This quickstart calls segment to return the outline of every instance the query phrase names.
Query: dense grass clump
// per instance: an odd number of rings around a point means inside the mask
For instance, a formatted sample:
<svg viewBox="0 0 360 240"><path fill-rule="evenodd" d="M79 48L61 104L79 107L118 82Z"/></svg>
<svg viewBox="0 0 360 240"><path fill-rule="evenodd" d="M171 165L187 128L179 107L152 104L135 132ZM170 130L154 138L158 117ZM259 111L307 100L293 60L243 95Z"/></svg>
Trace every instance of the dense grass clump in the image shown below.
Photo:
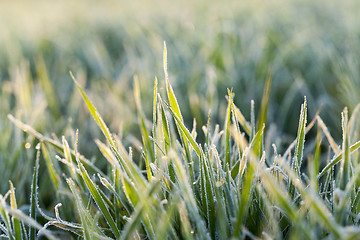
<svg viewBox="0 0 360 240"><path fill-rule="evenodd" d="M142 1L69 1L20 0L2 2L0 12L0 161L0 239L102 239L106 238L166 239L202 239L255 238L280 239L359 238L359 133L360 71L358 58L360 51L359 1L351 0L340 3L336 0L250 1L173 1L155 0L146 4ZM162 61L163 39L171 50ZM69 70L73 71L77 81L71 81ZM167 73L167 58L171 67Z"/></svg>
<svg viewBox="0 0 360 240"><path fill-rule="evenodd" d="M308 116L308 103L306 97L301 107L296 138L280 153L269 133L267 119L271 81L271 73L267 78L257 120L255 118L255 103L250 104L250 120L246 119L234 102L236 89L228 90L226 110L222 120L223 128L213 122L210 114L201 134L197 129L195 119L191 128L185 123L180 106L170 82L167 69L167 50L164 46L164 94L159 88L160 82L155 78L152 102L152 122L147 119L142 104L139 82L135 77L133 88L139 126L141 133L139 150L125 147L121 136L110 132L109 128L85 92L72 74L71 75L89 111L105 137L105 141L95 140L106 166L100 169L92 161L78 152L78 145L82 140L77 131L68 137L46 137L28 125L9 115L9 119L18 127L37 139L35 164L31 186L31 200L28 209L18 210L14 187L10 181L10 191L0 197L1 228L2 236L9 239L31 239L45 235L50 239L58 238L69 239L83 238L88 239L250 239L258 238L271 239L358 239L360 232L359 224L360 170L358 149L360 145L356 126L358 107L350 116L346 107L342 113L342 145L337 145L318 112L313 116ZM48 190L56 193L57 204L52 211L42 210L43 201L39 184L39 165L50 175ZM308 140L310 132L315 137ZM271 149L265 145L272 142Z"/></svg>
<svg viewBox="0 0 360 240"><path fill-rule="evenodd" d="M211 124L223 123L227 104L224 94L232 86L237 96L232 100L250 120L250 103L253 98L255 109L260 109L264 84L270 69L273 77L267 113L269 141L264 144L268 153L275 142L279 152L284 152L296 135L298 115L304 95L310 102L307 113L312 117L322 105L322 118L336 141L341 142L340 113L345 105L351 113L359 101L360 78L358 63L360 40L358 15L359 1L351 0L339 5L337 0L320 1L296 0L289 2L281 0L239 2L235 0L229 0L226 4L216 1L182 1L177 3L159 0L152 4L144 4L133 1L126 4L113 0L104 2L72 1L60 1L55 4L43 0L25 1L5 1L0 9L0 45L4 47L0 53L0 169L1 182L0 191L3 195L8 189L8 179L12 180L18 192L24 193L18 200L20 206L28 204L33 166L36 152L33 147L37 143L32 136L23 133L11 125L7 117L8 113L30 125L39 132L74 138L74 129L79 128L79 151L91 158L101 170L107 167L101 160L94 139L101 137L101 132L90 119L86 108L79 104L80 96L69 79L68 72L72 70L96 106L107 106L101 108L102 117L113 133L118 133L125 147L134 146L134 154L138 154L141 139L140 132L136 125L136 107L132 92L134 75L138 76L144 114L149 117L152 113L152 101L143 101L152 98L153 78L161 68L162 43L165 39L171 51L168 57L171 64L170 78L181 102L183 121L190 127L194 117L197 121L198 140L204 142L201 126L206 125L209 111L211 111ZM55 201L53 192L43 191L42 196L48 209ZM159 80L159 91L164 96L164 82ZM47 189L49 181L40 181L41 189ZM40 165L40 178L49 179L43 170Z"/></svg>

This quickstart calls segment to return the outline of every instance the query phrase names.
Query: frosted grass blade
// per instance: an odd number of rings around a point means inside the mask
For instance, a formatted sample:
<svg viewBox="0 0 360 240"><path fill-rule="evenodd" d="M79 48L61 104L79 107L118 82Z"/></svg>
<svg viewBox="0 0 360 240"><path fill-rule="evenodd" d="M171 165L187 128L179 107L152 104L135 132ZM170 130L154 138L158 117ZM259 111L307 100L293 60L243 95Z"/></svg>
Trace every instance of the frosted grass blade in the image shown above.
<svg viewBox="0 0 360 240"><path fill-rule="evenodd" d="M29 217L34 219L36 221L35 211L36 209L36 201L37 197L36 196L37 192L38 180L38 171L39 167L40 151L40 145L38 144L36 148L37 148L36 158L35 161L35 165L33 174L33 178L31 188L30 206L30 210ZM35 239L35 227L34 229L31 225L29 228L29 238L31 239Z"/></svg>
<svg viewBox="0 0 360 240"><path fill-rule="evenodd" d="M231 167L230 160L230 135L231 111L231 101L229 101L228 104L226 115L224 130L225 132L224 138L225 150L225 158L224 169L230 168Z"/></svg>
<svg viewBox="0 0 360 240"><path fill-rule="evenodd" d="M91 114L95 120L101 130L109 143L110 143L111 146L116 147L116 145L113 139L109 129L99 114L96 109L78 83L75 78L71 71L70 74L73 80L84 99L87 106Z"/></svg>
<svg viewBox="0 0 360 240"><path fill-rule="evenodd" d="M189 130L187 129L182 121L176 114L172 108L172 107L167 105L167 106L175 120L175 121L179 127L179 128L181 131L180 133L184 134L184 141L188 140L195 151L199 158L203 155L203 153L200 148L196 142L193 138Z"/></svg>
<svg viewBox="0 0 360 240"><path fill-rule="evenodd" d="M22 239L21 227L19 219L14 216L12 216L12 222L14 234L15 239L18 240ZM15 194L15 190L13 185L11 181L9 181L10 183L10 205L12 209L17 210L17 204Z"/></svg>
<svg viewBox="0 0 360 240"><path fill-rule="evenodd" d="M49 174L52 183L57 191L60 189L60 177L56 169L53 165L53 161L51 160L50 155L48 151L44 142L41 142L41 149L43 154L43 158L45 159L46 164Z"/></svg>
<svg viewBox="0 0 360 240"><path fill-rule="evenodd" d="M183 121L182 115L179 107L178 102L176 98L172 87L169 81L167 67L167 52L166 43L164 42L163 61L164 75L165 73L166 89L168 98L170 105L172 108L177 117L182 121Z"/></svg>
<svg viewBox="0 0 360 240"><path fill-rule="evenodd" d="M263 124L266 124L267 118L268 105L269 101L270 93L272 82L272 71L273 70L269 69L266 79L265 84L263 95L261 103L260 111L260 115L258 125L257 124L258 129L261 128Z"/></svg>
<svg viewBox="0 0 360 240"><path fill-rule="evenodd" d="M345 108L342 114L342 121L343 139L342 150L343 152L341 169L339 174L341 174L340 184L339 186L341 190L345 190L346 185L349 181L350 161L350 152L349 139L348 118L348 112L347 108Z"/></svg>
<svg viewBox="0 0 360 240"><path fill-rule="evenodd" d="M298 165L297 163L298 169L298 173L300 176L300 169L302 164L304 147L306 130L307 116L307 104L306 97L304 97L304 102L301 108L301 112L299 122L297 138L297 143L295 151L296 161L297 159Z"/></svg>
<svg viewBox="0 0 360 240"><path fill-rule="evenodd" d="M134 81L134 93L137 110L139 119L139 123L141 130L143 138L144 143L145 153L149 153L150 155L150 160L148 154L145 155L145 160L148 180L151 181L151 176L152 178L150 167L150 162L154 162L155 160L154 154L150 140L148 132L145 125L145 118L141 107L140 90L138 80L135 76Z"/></svg>

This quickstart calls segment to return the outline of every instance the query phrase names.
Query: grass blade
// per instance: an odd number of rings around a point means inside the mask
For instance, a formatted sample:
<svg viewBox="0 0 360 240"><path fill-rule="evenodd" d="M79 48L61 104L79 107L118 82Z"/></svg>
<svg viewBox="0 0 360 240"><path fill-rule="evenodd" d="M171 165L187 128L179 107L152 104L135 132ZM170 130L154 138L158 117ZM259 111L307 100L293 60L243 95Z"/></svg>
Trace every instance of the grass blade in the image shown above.
<svg viewBox="0 0 360 240"><path fill-rule="evenodd" d="M137 110L139 118L139 123L144 141L144 145L145 151L146 153L150 153L150 159L148 158L148 154L146 154L145 158L148 180L151 181L152 174L151 176L150 162L154 162L155 160L154 154L150 140L148 132L145 125L145 119L144 115L142 111L141 105L140 90L138 80L135 76L134 81L134 93Z"/></svg>
<svg viewBox="0 0 360 240"><path fill-rule="evenodd" d="M183 121L182 115L179 107L178 102L176 98L172 87L169 81L167 67L167 52L166 43L164 42L163 61L164 75L165 73L166 88L168 99L171 107L178 118L182 121Z"/></svg>
<svg viewBox="0 0 360 240"><path fill-rule="evenodd" d="M224 165L225 169L232 167L231 166L230 159L230 135L231 111L231 100L230 102L229 100L226 115L224 131L225 129L225 143L225 163Z"/></svg>
<svg viewBox="0 0 360 240"><path fill-rule="evenodd" d="M297 138L297 143L295 153L296 158L298 165L297 163L298 169L298 173L300 176L300 169L302 164L304 147L306 130L307 114L307 104L306 97L304 97L304 103L302 104L300 117L299 122Z"/></svg>
<svg viewBox="0 0 360 240"><path fill-rule="evenodd" d="M91 114L95 120L101 130L109 143L110 143L111 146L116 147L116 145L114 141L110 132L110 131L100 115L85 93L82 89L72 73L71 71L70 74L78 89L83 97L88 108Z"/></svg>
<svg viewBox="0 0 360 240"><path fill-rule="evenodd" d="M36 207L36 201L37 197L36 196L37 192L38 180L38 171L39 167L40 151L40 144L38 144L36 148L37 148L36 158L35 161L35 165L33 174L33 178L31 188L30 208L30 212L29 217L34 219L36 222L36 217L35 213ZM34 229L31 225L29 228L29 238L31 239L35 239L35 227Z"/></svg>
<svg viewBox="0 0 360 240"><path fill-rule="evenodd" d="M12 220L14 235L16 240L18 240L22 239L21 227L19 219L18 219L14 216L12 216ZM9 181L10 183L10 205L12 209L16 210L17 208L17 204L15 194L15 190L13 185L11 181Z"/></svg>
<svg viewBox="0 0 360 240"><path fill-rule="evenodd" d="M169 108L172 112L174 117L176 117L177 127L181 122L181 126L184 126L183 122L183 118L175 95L171 85L168 77L167 64L167 50L165 41L164 41L163 62L165 78L166 86L166 90L170 108ZM191 166L194 164L191 158L190 149L188 145L188 143L186 139L187 137L183 130L178 129L184 146L188 164ZM189 172L190 170L191 176L193 176L193 171L192 167L190 167ZM194 145L193 143L190 144ZM197 155L200 156L200 154Z"/></svg>
<svg viewBox="0 0 360 240"><path fill-rule="evenodd" d="M343 139L342 152L343 150L342 163L341 169L339 173L340 175L341 173L340 185L340 189L343 190L345 189L346 185L349 181L350 161L350 154L349 139L348 118L348 112L347 108L345 108L342 114L342 121Z"/></svg>
<svg viewBox="0 0 360 240"><path fill-rule="evenodd" d="M260 115L258 125L257 124L258 129L262 127L263 124L266 124L267 118L267 113L269 100L271 87L272 83L272 71L273 70L269 69L266 79L265 84L264 91L261 103L260 111Z"/></svg>
<svg viewBox="0 0 360 240"><path fill-rule="evenodd" d="M45 159L46 164L49 174L49 175L54 187L56 190L57 192L60 188L60 177L56 169L53 165L53 161L51 160L50 155L46 147L45 143L41 141L41 149L43 154L43 158Z"/></svg>
<svg viewBox="0 0 360 240"><path fill-rule="evenodd" d="M157 145L156 147L157 139L156 130L156 126L157 118L156 120L157 114L157 87L158 89L157 82L157 78L155 77L154 85L153 98L153 122L152 135L154 142L153 149L154 147L154 161L156 161L157 155Z"/></svg>
<svg viewBox="0 0 360 240"><path fill-rule="evenodd" d="M162 120L162 128L164 136L165 144L165 152L167 153L171 144L171 138L170 133L168 120L166 116L164 108L162 104L160 104Z"/></svg>
<svg viewBox="0 0 360 240"><path fill-rule="evenodd" d="M190 132L185 126L183 122L176 114L172 108L172 107L166 104L166 105L170 111L175 120L176 123L179 127L180 133L184 135L184 141L188 140L198 156L200 158L203 154L202 150L200 148L192 136Z"/></svg>

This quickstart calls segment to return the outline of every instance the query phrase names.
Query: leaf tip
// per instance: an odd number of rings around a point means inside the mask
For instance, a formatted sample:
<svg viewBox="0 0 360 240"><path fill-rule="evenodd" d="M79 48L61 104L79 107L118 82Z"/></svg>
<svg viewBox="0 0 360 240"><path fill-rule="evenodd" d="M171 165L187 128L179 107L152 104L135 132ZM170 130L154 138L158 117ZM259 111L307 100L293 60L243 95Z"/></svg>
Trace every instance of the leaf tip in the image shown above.
<svg viewBox="0 0 360 240"><path fill-rule="evenodd" d="M79 89L80 87L80 86L78 82L72 72L73 71L69 71L69 73L72 79L77 86Z"/></svg>

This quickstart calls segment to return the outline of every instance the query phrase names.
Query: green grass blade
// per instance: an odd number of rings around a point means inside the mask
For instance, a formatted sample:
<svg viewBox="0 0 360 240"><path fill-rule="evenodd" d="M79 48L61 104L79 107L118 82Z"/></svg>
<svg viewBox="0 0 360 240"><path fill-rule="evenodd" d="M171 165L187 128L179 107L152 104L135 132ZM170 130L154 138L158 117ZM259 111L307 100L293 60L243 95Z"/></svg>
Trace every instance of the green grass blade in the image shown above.
<svg viewBox="0 0 360 240"><path fill-rule="evenodd" d="M237 117L236 112L235 105L233 101L232 94L228 88L229 103L231 104L231 108L233 119L233 124L235 125L236 129L236 130L240 135L241 133L240 128L238 124L239 121ZM242 146L238 144L238 150L239 158L241 158L242 154L243 146ZM230 166L231 169L233 169L233 166ZM240 163L239 161L236 163ZM230 152L229 153L230 155Z"/></svg>
<svg viewBox="0 0 360 240"><path fill-rule="evenodd" d="M263 124L266 124L267 118L268 105L269 101L270 93L272 82L272 71L273 70L269 69L266 79L265 84L264 91L261 103L260 111L260 115L258 125L258 129L262 127Z"/></svg>
<svg viewBox="0 0 360 240"><path fill-rule="evenodd" d="M85 93L79 85L72 73L70 71L70 74L78 88L84 99L87 105L90 112L105 136L107 140L111 146L111 148L117 158L119 159L123 166L125 170L136 182L141 184L144 185L141 174L139 174L139 173L131 162L125 160L119 153L116 145L108 128L103 120L92 103L90 101Z"/></svg>
<svg viewBox="0 0 360 240"><path fill-rule="evenodd" d="M21 227L19 219L14 216L12 216L12 222L13 226L14 234L16 240L21 240L22 238ZM13 185L11 181L10 182L10 204L11 208L16 210L17 208L17 204L15 194L15 190Z"/></svg>
<svg viewBox="0 0 360 240"><path fill-rule="evenodd" d="M358 214L358 209L360 201L360 189L357 189L356 195L351 204L351 212L356 215Z"/></svg>
<svg viewBox="0 0 360 240"><path fill-rule="evenodd" d="M292 167L296 173L300 176L301 167L302 163L304 146L305 140L306 129L307 113L307 106L306 97L304 97L304 102L301 106L301 110L300 115L298 129L297 137L297 141L295 151L295 156L293 159L292 163ZM291 180L289 178L289 192L292 199L294 199L295 193L295 187Z"/></svg>
<svg viewBox="0 0 360 240"><path fill-rule="evenodd" d="M112 147L111 148L116 157L120 162L122 167L123 167L125 172L132 181L138 186L144 188L146 188L146 182L141 173L139 169L136 164L129 159L128 158L127 156L121 155L119 151L116 149Z"/></svg>
<svg viewBox="0 0 360 240"><path fill-rule="evenodd" d="M151 163L155 161L154 156L152 145L150 141L149 134L145 124L145 118L144 114L142 110L141 104L140 89L138 80L135 76L134 81L134 93L135 101L139 118L139 122L142 134L145 140L145 144L147 144L143 146L146 147L148 150L150 154L151 159Z"/></svg>
<svg viewBox="0 0 360 240"><path fill-rule="evenodd" d="M348 112L347 108L345 108L342 114L342 121L343 139L342 150L343 154L342 159L342 164L341 169L339 173L341 174L340 184L339 186L341 190L345 190L346 185L349 181L350 161L350 152L349 139L348 118Z"/></svg>
<svg viewBox="0 0 360 240"><path fill-rule="evenodd" d="M35 148L37 148L36 158L35 161L35 165L34 169L32 182L31 189L30 206L30 210L29 217L34 219L36 222L36 217L35 213L36 207L36 201L37 197L36 196L37 192L38 180L38 171L39 167L40 151L40 145L39 145ZM29 238L31 239L35 239L35 228L34 228L31 226L29 226Z"/></svg>
<svg viewBox="0 0 360 240"><path fill-rule="evenodd" d="M156 147L157 139L156 130L156 126L157 118L156 120L157 114L157 90L158 86L157 79L155 76L154 86L153 97L153 122L152 135L154 142L153 149L154 147L154 157L155 157L154 161L156 161L157 153L157 145Z"/></svg>
<svg viewBox="0 0 360 240"><path fill-rule="evenodd" d="M311 122L307 125L305 133L305 135L310 131L320 117L319 116L321 108L319 108ZM296 147L297 141L297 137L289 146L286 150L283 156L286 160L291 154L292 149Z"/></svg>
<svg viewBox="0 0 360 240"><path fill-rule="evenodd" d="M297 138L297 143L295 151L296 161L297 159L298 172L299 170L298 174L300 175L300 169L302 164L304 147L306 130L307 116L307 104L306 97L304 97L304 102L301 108L301 112L299 122Z"/></svg>
<svg viewBox="0 0 360 240"><path fill-rule="evenodd" d="M240 200L239 207L235 224L234 225L234 237L239 237L240 231L243 224L243 220L246 215L246 211L247 211L249 206L249 202L251 199L252 193L252 189L251 191L253 181L254 173L254 169L252 165L253 164L249 164L246 169L246 174L244 177Z"/></svg>
<svg viewBox="0 0 360 240"><path fill-rule="evenodd" d="M230 160L230 135L231 111L231 102L229 99L226 115L225 124L224 128L225 132L225 137L224 141L225 147L225 160L224 169L230 168L231 167Z"/></svg>
<svg viewBox="0 0 360 240"><path fill-rule="evenodd" d="M166 86L166 90L171 111L176 118L176 122L178 123L180 122L183 126L183 118L174 92L171 85L168 77L167 64L167 51L166 44L164 41L163 62L164 70ZM190 150L188 143L186 139L187 137L183 131L179 129L179 132L181 136L183 145L184 145L186 155L188 163L191 166L193 164L191 157ZM191 176L193 176L192 170L192 166L189 170L191 174Z"/></svg>
<svg viewBox="0 0 360 240"><path fill-rule="evenodd" d="M96 139L95 142L99 149L102 154L113 167L118 170L123 171L123 170L120 165L118 161L109 147L105 144L100 141L101 140Z"/></svg>
<svg viewBox="0 0 360 240"><path fill-rule="evenodd" d="M109 143L114 147L116 147L116 145L114 141L110 132L110 131L100 115L97 111L95 107L91 102L76 80L73 74L70 71L70 74L73 80L84 99L87 106L91 114L95 120L101 130Z"/></svg>
<svg viewBox="0 0 360 240"><path fill-rule="evenodd" d="M60 177L56 169L53 165L53 161L51 160L50 155L46 147L45 143L41 141L41 148L43 155L48 171L49 175L53 185L57 192L60 188Z"/></svg>
<svg viewBox="0 0 360 240"><path fill-rule="evenodd" d="M151 181L151 176L152 178L150 167L150 162L154 162L155 161L154 154L150 140L148 132L145 125L145 119L144 115L142 111L141 105L140 90L138 80L137 78L134 78L134 89L135 103L136 103L139 120L139 123L141 130L144 142L145 153L150 153L149 154L151 159L149 159L148 154L145 155L145 160L147 172L148 180Z"/></svg>
<svg viewBox="0 0 360 240"><path fill-rule="evenodd" d="M320 129L318 129L316 140L314 158L313 156L312 161L309 162L309 166L311 166L309 169L309 173L311 181L311 185L315 192L318 192L319 182L317 178L317 174L319 173L320 160L321 152L321 146L322 142L321 133Z"/></svg>
<svg viewBox="0 0 360 240"><path fill-rule="evenodd" d="M255 117L255 104L253 100L251 100L251 123L250 127L251 125L250 134L250 141L252 141L256 133L255 122L256 122Z"/></svg>
<svg viewBox="0 0 360 240"><path fill-rule="evenodd" d="M128 199L131 204L135 207L137 206L140 200L140 198L138 192L135 188L134 184L128 180L128 179L123 176L122 179L123 186L123 190Z"/></svg>
<svg viewBox="0 0 360 240"><path fill-rule="evenodd" d="M171 144L171 140L169 126L168 120L166 116L164 108L162 104L160 104L162 120L162 127L164 135L165 145L165 149L166 153L167 153Z"/></svg>
<svg viewBox="0 0 360 240"><path fill-rule="evenodd" d="M247 122L245 118L241 112L239 108L234 105L236 118L237 120L243 128L246 133L250 136L251 130L251 124L248 122Z"/></svg>
<svg viewBox="0 0 360 240"><path fill-rule="evenodd" d="M165 73L166 88L168 99L171 107L178 118L182 121L183 121L182 115L179 107L178 102L176 98L172 87L169 81L167 67L167 52L166 43L164 42L163 61L164 75Z"/></svg>
<svg viewBox="0 0 360 240"><path fill-rule="evenodd" d="M175 120L176 123L181 131L181 132L179 133L184 134L185 138L184 141L188 140L198 156L200 158L203 154L200 148L194 139L190 132L185 126L183 122L174 111L171 106L166 105L170 111Z"/></svg>

